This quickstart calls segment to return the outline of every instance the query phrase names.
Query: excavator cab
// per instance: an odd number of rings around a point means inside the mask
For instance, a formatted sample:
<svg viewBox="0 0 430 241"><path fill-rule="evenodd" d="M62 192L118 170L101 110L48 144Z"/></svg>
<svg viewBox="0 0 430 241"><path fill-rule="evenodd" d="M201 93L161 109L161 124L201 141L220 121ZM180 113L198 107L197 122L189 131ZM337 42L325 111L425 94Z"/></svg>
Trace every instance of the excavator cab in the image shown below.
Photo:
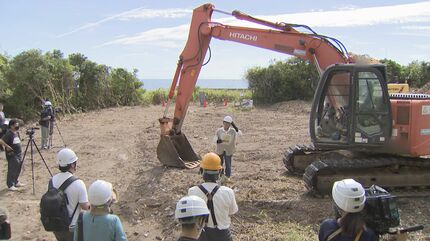
<svg viewBox="0 0 430 241"><path fill-rule="evenodd" d="M364 150L369 151L373 148L380 152L390 139L392 128L391 113L384 65L366 65L346 64L344 65L333 65L326 70L323 75L316 92L312 109L310 121L310 130L312 141L316 147L327 149L335 149Z"/></svg>

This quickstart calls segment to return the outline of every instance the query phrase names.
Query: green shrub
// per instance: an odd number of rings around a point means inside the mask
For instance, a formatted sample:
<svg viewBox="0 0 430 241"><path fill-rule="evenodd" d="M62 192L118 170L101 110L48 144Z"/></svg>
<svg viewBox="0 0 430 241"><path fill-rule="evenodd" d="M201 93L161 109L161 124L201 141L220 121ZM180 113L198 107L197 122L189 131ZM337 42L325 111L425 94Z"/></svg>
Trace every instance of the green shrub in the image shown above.
<svg viewBox="0 0 430 241"><path fill-rule="evenodd" d="M319 77L315 67L311 64L298 58L290 58L287 62L279 61L269 65L267 68L255 67L248 70L246 74L246 79L248 79L250 88L253 94L252 96L254 101L258 103L274 103L282 101L300 99L304 100L311 99L314 93L313 83L317 81Z"/></svg>

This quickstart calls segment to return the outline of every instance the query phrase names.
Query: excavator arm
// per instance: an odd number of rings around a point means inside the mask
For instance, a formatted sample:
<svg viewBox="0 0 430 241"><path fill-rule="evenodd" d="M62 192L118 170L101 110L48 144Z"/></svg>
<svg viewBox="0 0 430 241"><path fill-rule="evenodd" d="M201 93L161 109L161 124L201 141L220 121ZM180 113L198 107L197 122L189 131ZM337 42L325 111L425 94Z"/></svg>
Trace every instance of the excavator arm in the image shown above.
<svg viewBox="0 0 430 241"><path fill-rule="evenodd" d="M265 29L234 26L226 25L211 21L211 16L214 11L226 13L215 9L212 4L206 4L194 9L187 43L179 58L178 65L170 89L167 103L163 118L159 119L161 127L161 139L157 149L158 159L167 166L186 167L190 168L198 166L199 157L193 150L185 136L181 131L191 97L206 56L212 37L217 39L230 41L262 48L294 56L314 63L320 74L330 65L338 63L347 63L351 61L347 55L346 50L340 42L335 39L317 34L308 27L303 25L270 22L247 15L238 11L234 11L230 14L238 19L258 24L266 27ZM173 120L167 117L168 111L174 96L177 87L174 116ZM301 27L307 29L309 33L300 32L295 29ZM338 49L332 42L341 46Z"/></svg>

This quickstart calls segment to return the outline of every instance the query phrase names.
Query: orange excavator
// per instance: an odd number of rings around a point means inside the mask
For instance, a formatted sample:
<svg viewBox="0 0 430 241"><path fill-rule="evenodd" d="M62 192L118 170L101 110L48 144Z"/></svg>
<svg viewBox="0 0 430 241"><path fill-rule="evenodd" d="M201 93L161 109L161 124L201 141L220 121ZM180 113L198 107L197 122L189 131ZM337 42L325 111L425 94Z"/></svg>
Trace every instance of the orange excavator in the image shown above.
<svg viewBox="0 0 430 241"><path fill-rule="evenodd" d="M320 73L320 79L315 93L310 116L309 128L312 144L308 145L296 145L288 148L283 159L285 166L291 173L302 174L307 187L312 192L318 194L326 194L330 192L333 182L351 176L366 186L374 184L387 188L423 189L430 186L430 161L421 157L430 154L430 96L421 94L388 94L385 65L357 63L348 53L344 45L338 39L318 34L308 26L296 24L268 22L237 11L230 13L216 9L212 4L206 4L194 9L187 43L179 59L176 71L171 85L167 103L163 118L159 118L161 130L160 142L157 148L157 157L163 164L174 167L191 168L197 167L200 159L181 130L192 94L207 52L212 38L236 42L291 55L313 63ZM231 15L238 19L261 25L262 29L227 25L211 21L212 12L217 12ZM167 114L177 88L174 117L168 119ZM298 31L303 28L306 32Z"/></svg>

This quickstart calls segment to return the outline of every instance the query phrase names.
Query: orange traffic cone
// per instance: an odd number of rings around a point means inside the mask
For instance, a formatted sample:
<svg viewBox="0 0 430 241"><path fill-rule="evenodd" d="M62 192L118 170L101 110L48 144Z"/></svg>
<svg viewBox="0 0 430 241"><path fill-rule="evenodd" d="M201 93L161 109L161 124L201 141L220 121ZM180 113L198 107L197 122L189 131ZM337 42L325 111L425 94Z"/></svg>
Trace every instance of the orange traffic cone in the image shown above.
<svg viewBox="0 0 430 241"><path fill-rule="evenodd" d="M203 107L207 107L207 101L205 99L204 102Z"/></svg>

